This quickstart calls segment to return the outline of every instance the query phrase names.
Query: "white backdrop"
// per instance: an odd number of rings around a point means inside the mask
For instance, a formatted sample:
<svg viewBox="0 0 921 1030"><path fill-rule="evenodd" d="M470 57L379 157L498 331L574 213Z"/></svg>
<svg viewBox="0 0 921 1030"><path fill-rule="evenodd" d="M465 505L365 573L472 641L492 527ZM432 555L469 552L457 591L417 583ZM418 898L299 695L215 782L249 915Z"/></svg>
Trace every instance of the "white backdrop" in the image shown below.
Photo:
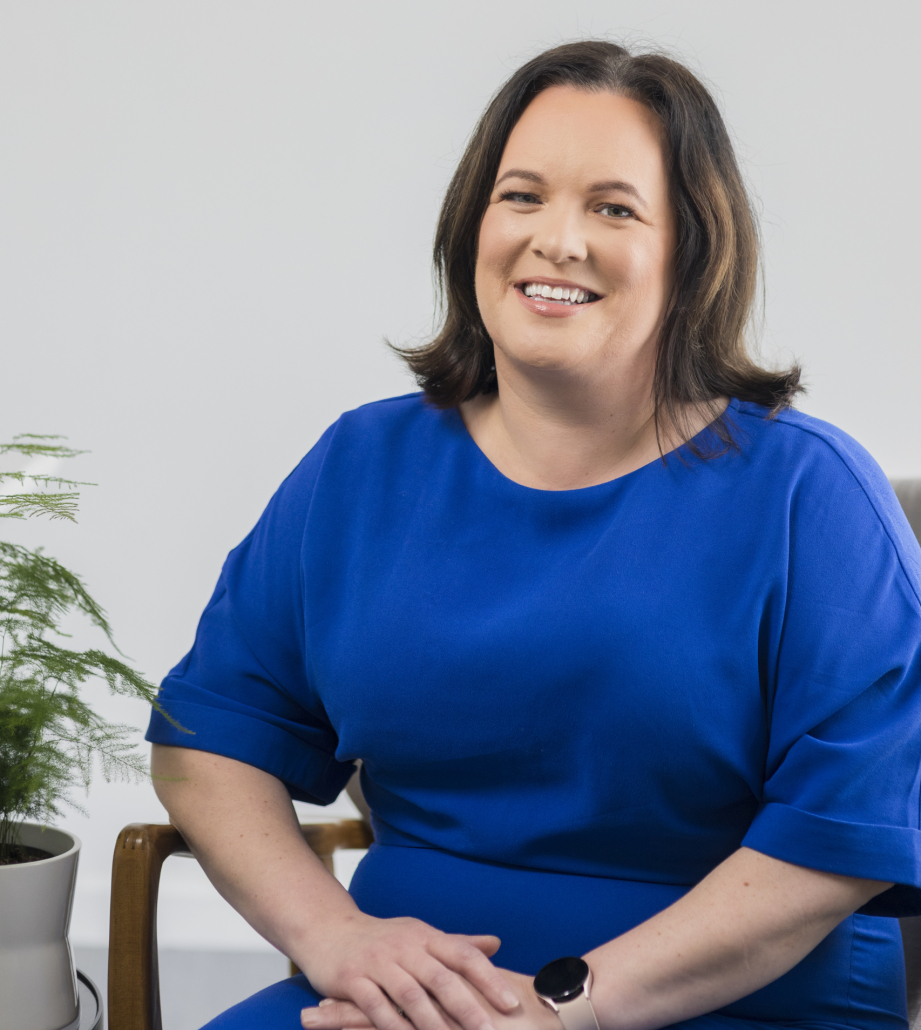
<svg viewBox="0 0 921 1030"><path fill-rule="evenodd" d="M917 53L921 8L914 0L870 2L586 0L406 0L318 3L305 0L0 0L0 438L19 432L60 433L91 453L69 464L73 476L100 484L86 491L79 526L41 522L0 525L7 538L38 544L79 572L109 611L121 648L156 680L186 651L225 554L247 532L278 483L342 409L414 388L381 340L421 340L431 325L430 241L441 194L479 111L512 69L543 47L591 34L667 46L704 74L722 103L761 208L767 271L765 352L804 363L811 394L800 406L841 426L867 445L890 475L921 475L917 287L921 274ZM85 841L72 936L79 945L105 943L109 863L116 832L126 821L165 818L150 787L99 784L85 801L89 815L62 819ZM163 944L210 948L253 948L255 936L208 894L192 863L167 863L161 926ZM141 705L109 699L93 688L106 715L143 726Z"/></svg>

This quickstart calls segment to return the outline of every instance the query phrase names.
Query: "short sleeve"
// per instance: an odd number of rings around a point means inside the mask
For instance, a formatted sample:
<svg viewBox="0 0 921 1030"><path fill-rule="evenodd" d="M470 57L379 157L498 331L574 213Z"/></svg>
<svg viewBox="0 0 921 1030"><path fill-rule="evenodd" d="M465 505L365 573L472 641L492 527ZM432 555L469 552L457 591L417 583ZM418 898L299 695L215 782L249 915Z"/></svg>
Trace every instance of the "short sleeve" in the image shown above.
<svg viewBox="0 0 921 1030"><path fill-rule="evenodd" d="M307 677L302 551L305 527L316 482L323 465L333 426L284 482L250 534L229 554L212 597L200 620L192 649L164 679L157 699L179 728L154 709L146 736L150 742L198 749L230 757L265 770L283 781L293 798L323 805L335 800L354 771L353 763L336 760L337 735Z"/></svg>
<svg viewBox="0 0 921 1030"><path fill-rule="evenodd" d="M868 915L921 914L921 830L919 824L921 749L921 606L919 602L919 549L886 479L853 441L857 454L833 456L811 468L789 497L789 556L783 603L778 610L779 645L766 665L766 703L770 730L762 803L742 844L782 860L843 875L894 882L894 886L861 909Z"/></svg>

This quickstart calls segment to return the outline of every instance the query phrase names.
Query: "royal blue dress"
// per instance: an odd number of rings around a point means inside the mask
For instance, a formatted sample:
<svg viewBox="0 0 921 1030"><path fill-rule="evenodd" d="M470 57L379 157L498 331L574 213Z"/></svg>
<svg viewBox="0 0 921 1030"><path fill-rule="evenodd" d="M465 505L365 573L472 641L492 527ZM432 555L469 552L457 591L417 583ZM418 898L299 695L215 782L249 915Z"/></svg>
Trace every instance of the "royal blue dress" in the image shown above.
<svg viewBox="0 0 921 1030"><path fill-rule="evenodd" d="M503 941L495 964L530 975L551 958L584 952L628 930L674 901L741 845L802 866L896 883L833 931L801 964L775 982L687 1027L905 1028L905 983L897 915L921 913L921 789L921 553L884 475L857 443L827 424L791 410L769 420L763 408L733 400L725 415L738 447L705 462L685 449L605 484L561 492L530 489L505 478L474 444L456 410L436 411L415 394L368 405L341 416L283 484L250 535L229 555L191 651L163 681L161 703L193 735L183 734L154 712L147 739L223 754L280 777L294 798L326 805L339 795L359 758L377 841L354 876L351 891L362 910L381 917L413 915L449 932L497 934ZM297 1030L299 1009L318 1000L302 975L269 988L209 1023L216 1030ZM708 428L696 440L704 448L715 439Z"/></svg>

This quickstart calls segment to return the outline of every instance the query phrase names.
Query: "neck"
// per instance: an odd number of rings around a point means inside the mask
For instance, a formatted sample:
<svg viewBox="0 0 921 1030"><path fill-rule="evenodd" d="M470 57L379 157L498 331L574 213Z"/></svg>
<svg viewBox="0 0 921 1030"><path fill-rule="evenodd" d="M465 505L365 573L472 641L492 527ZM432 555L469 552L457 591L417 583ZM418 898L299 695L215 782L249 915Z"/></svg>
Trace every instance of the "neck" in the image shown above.
<svg viewBox="0 0 921 1030"><path fill-rule="evenodd" d="M496 364L499 392L461 404L461 414L474 441L493 464L507 477L525 486L547 490L578 489L613 480L634 471L684 442L684 437L660 424L657 439L651 368L621 370L618 376L588 379L554 370L516 369L497 351ZM710 420L702 413L690 419L695 433Z"/></svg>

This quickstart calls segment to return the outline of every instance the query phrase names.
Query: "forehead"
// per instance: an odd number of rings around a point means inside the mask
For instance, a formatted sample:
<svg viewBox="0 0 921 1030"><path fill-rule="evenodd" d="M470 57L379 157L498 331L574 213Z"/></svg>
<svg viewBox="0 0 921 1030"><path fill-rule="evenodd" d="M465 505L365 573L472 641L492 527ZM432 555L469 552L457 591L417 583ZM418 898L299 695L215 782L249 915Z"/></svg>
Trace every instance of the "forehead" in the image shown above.
<svg viewBox="0 0 921 1030"><path fill-rule="evenodd" d="M500 164L499 175L512 168L537 172L549 181L563 179L576 183L618 179L641 180L650 194L667 190L667 176L660 123L650 110L636 100L606 92L588 92L565 86L553 86L541 92L527 107L509 137Z"/></svg>

